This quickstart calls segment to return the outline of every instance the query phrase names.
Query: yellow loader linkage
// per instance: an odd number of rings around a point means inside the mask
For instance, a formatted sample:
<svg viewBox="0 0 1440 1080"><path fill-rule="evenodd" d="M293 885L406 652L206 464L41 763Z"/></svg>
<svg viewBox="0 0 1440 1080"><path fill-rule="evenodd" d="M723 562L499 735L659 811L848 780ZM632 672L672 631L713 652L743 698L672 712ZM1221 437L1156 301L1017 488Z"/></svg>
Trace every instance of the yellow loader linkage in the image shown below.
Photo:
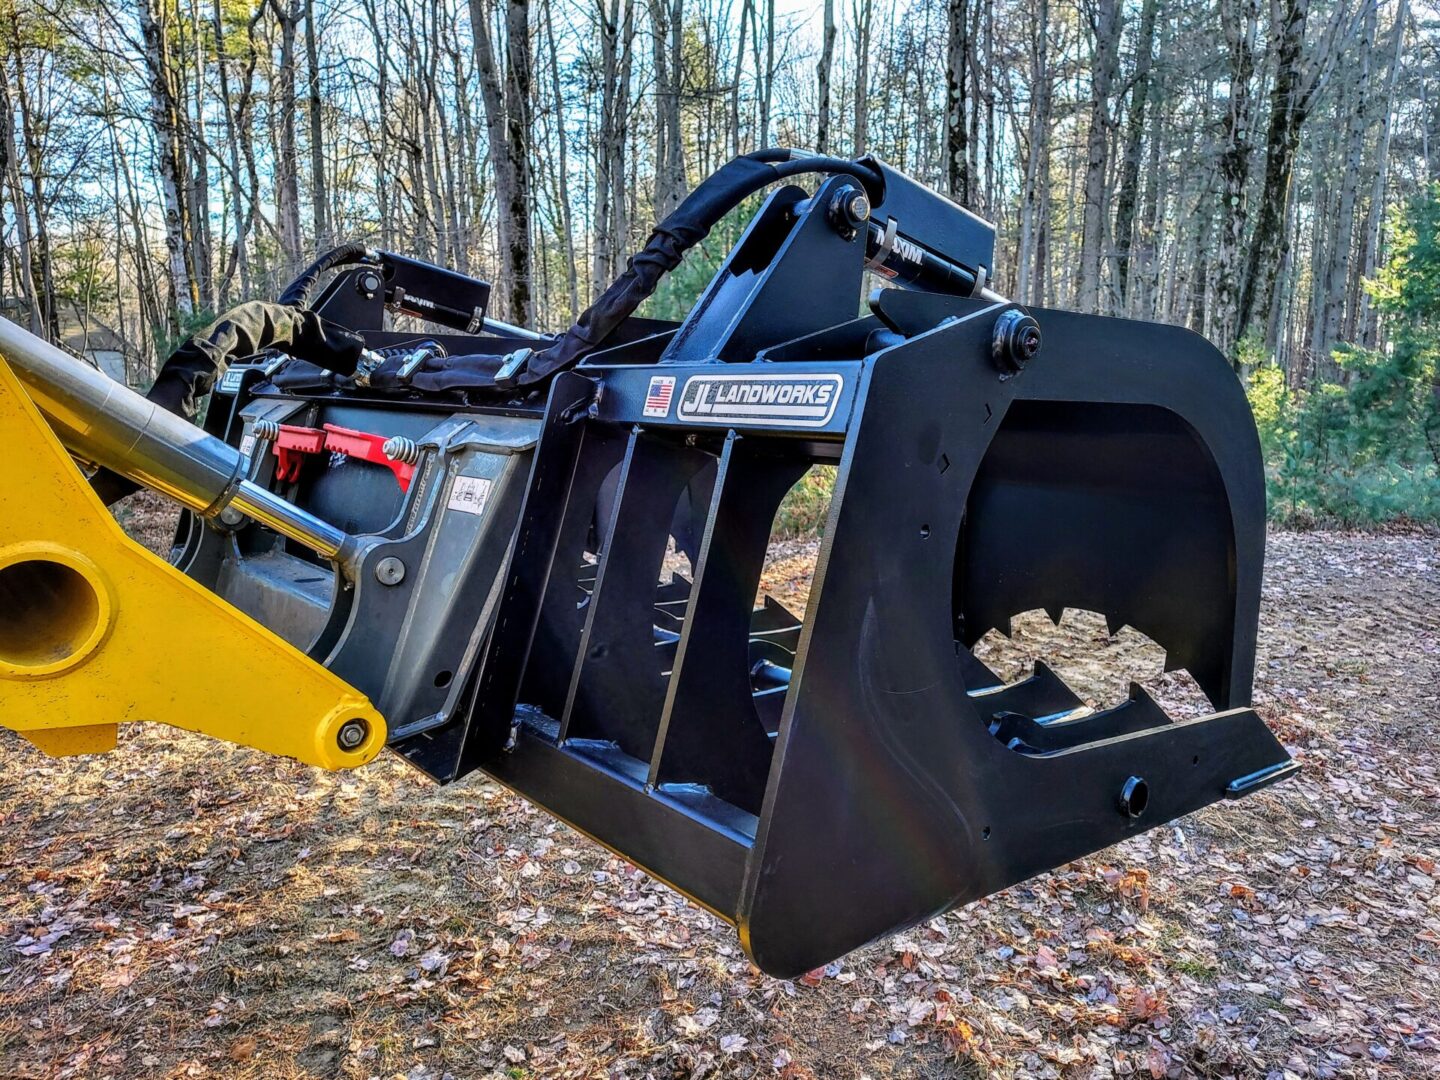
<svg viewBox="0 0 1440 1080"><path fill-rule="evenodd" d="M8 364L0 358L0 435L12 465L0 472L0 721L52 756L101 752L114 748L118 722L157 721L329 769L351 768L371 761L386 743L385 721L366 697L286 642L128 538L92 491ZM215 695L215 685L243 688L237 694Z"/></svg>

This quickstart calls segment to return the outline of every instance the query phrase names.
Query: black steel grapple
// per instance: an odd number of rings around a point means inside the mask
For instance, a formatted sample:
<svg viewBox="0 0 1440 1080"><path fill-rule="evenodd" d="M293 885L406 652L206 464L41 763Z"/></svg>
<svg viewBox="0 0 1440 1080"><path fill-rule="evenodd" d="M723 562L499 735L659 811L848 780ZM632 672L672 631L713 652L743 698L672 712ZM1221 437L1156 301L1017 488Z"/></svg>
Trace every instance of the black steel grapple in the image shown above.
<svg viewBox="0 0 1440 1080"><path fill-rule="evenodd" d="M345 536L325 558L284 523L231 508L186 517L173 561L187 574L289 640L368 696L387 718L389 746L441 783L481 770L735 924L749 956L767 973L793 977L862 944L1209 804L1258 790L1295 767L1249 704L1264 544L1264 490L1256 432L1239 382L1216 349L1184 329L1018 306L992 293L993 229L873 158L851 163L760 154L657 232L630 270L567 335L552 339L487 319L487 284L393 254L349 250L318 297L300 296L324 321L360 335L350 375L326 356L264 352L229 366L217 383L204 427L244 453L246 479ZM1045 666L1006 684L970 648L1020 611L1084 608L1147 634L1196 679L1217 713L1175 722L1138 687L1118 706L1094 712ZM796 612L756 596L777 507L815 464L837 467L808 605ZM721 213L766 182L819 172L818 187L775 189L680 325L635 318L635 306ZM660 583L668 552L684 553L692 568ZM397 330L396 315L423 317L428 326ZM883 287L860 304L867 272Z"/></svg>

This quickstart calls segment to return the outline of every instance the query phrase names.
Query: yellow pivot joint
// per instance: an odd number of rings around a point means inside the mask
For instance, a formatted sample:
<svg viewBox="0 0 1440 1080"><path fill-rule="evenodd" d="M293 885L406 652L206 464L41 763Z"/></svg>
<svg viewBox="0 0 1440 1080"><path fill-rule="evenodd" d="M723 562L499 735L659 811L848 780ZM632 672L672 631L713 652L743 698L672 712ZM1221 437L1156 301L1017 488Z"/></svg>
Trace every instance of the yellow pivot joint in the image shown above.
<svg viewBox="0 0 1440 1080"><path fill-rule="evenodd" d="M96 497L7 364L0 357L0 437L7 449L7 466L0 470L0 724L17 731L45 752L56 755L99 752L114 748L117 723L153 720L334 770L368 763L385 744L385 722L366 697L307 656L128 538Z"/></svg>

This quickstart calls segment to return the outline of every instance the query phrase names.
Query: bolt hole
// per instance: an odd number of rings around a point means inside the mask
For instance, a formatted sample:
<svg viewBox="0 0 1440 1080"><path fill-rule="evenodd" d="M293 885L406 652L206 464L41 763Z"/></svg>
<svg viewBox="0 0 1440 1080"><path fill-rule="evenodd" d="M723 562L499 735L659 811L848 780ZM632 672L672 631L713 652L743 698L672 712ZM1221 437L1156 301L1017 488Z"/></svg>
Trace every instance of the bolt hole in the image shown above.
<svg viewBox="0 0 1440 1080"><path fill-rule="evenodd" d="M435 675L434 680L434 686L438 688L446 688L451 682L454 674L449 670L442 670Z"/></svg>
<svg viewBox="0 0 1440 1080"><path fill-rule="evenodd" d="M923 524L920 528L920 535L922 539L928 539L931 533L931 527L927 524Z"/></svg>
<svg viewBox="0 0 1440 1080"><path fill-rule="evenodd" d="M1143 778L1132 776L1125 783L1120 794L1120 806L1122 811L1132 818L1138 818L1143 814L1148 804L1149 793L1147 783Z"/></svg>
<svg viewBox="0 0 1440 1080"><path fill-rule="evenodd" d="M101 601L93 585L79 572L65 564L37 557L0 568L0 663L22 671L29 668L41 668L68 660L81 651L96 632L101 620Z"/></svg>
<svg viewBox="0 0 1440 1080"><path fill-rule="evenodd" d="M1199 755L1195 755L1192 759L1192 766L1198 766L1200 762L1200 758Z"/></svg>
<svg viewBox="0 0 1440 1080"><path fill-rule="evenodd" d="M608 645L604 643L597 643L590 651L590 657L597 660L605 658L608 654Z"/></svg>
<svg viewBox="0 0 1440 1080"><path fill-rule="evenodd" d="M982 830L982 839L987 840L991 837L991 827L987 825Z"/></svg>

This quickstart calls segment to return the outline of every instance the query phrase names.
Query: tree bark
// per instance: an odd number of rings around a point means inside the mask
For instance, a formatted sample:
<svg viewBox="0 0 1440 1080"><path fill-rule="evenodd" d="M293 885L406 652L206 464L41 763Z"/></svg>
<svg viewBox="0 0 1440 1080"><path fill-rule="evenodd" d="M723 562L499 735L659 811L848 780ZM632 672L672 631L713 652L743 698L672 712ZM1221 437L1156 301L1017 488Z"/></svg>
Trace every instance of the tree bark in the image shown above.
<svg viewBox="0 0 1440 1080"><path fill-rule="evenodd" d="M146 56L151 121L159 151L159 181L164 211L165 240L171 284L171 330L176 333L193 317L199 305L199 291L193 275L185 229L186 208L183 201L186 186L182 175L178 120L173 89L173 75L165 29L161 23L162 13L155 9L153 0L146 0L140 10L140 21Z"/></svg>
<svg viewBox="0 0 1440 1080"><path fill-rule="evenodd" d="M333 245L329 215L329 195L327 186L324 148L325 144L322 94L316 33L316 17L314 0L304 0L305 44L308 80L308 111L311 175L311 196L313 225L316 249L324 251Z"/></svg>
<svg viewBox="0 0 1440 1080"><path fill-rule="evenodd" d="M967 0L948 0L947 9L946 99L945 130L945 175L947 189L951 197L964 206L972 201L967 100L971 44L970 37Z"/></svg>
<svg viewBox="0 0 1440 1080"><path fill-rule="evenodd" d="M855 0L855 71L853 137L853 153L858 156L865 153L868 147L869 119L869 109L868 92L873 0Z"/></svg>
<svg viewBox="0 0 1440 1080"><path fill-rule="evenodd" d="M1375 158L1375 166L1370 195L1370 217L1366 232L1363 277L1368 280L1374 277L1379 265L1384 235L1385 201L1389 172L1396 89L1402 63L1408 10L1407 0L1400 0L1394 19L1388 49L1389 61L1386 79L1385 104ZM1359 342L1373 349L1380 344L1378 314L1368 295L1362 291L1360 310L1357 317Z"/></svg>
<svg viewBox="0 0 1440 1080"><path fill-rule="evenodd" d="M822 50L817 69L818 92L816 149L818 153L827 154L830 148L831 85L834 57L834 47L837 30L835 19L835 0L824 0L823 11Z"/></svg>
<svg viewBox="0 0 1440 1080"><path fill-rule="evenodd" d="M1359 35L1352 45L1357 57L1354 79L1347 95L1348 111L1343 149L1345 170L1339 185L1332 241L1315 297L1318 313L1314 346L1321 377L1334 378L1339 371L1331 355L1339 341L1346 310L1346 301L1352 266L1356 264L1354 238L1356 200L1364 154L1378 4L1377 0L1362 0L1362 10Z"/></svg>
<svg viewBox="0 0 1440 1080"><path fill-rule="evenodd" d="M1083 224L1077 304L1081 311L1099 312L1100 280L1104 246L1111 117L1110 101L1118 66L1118 49L1122 23L1121 9L1118 0L1095 0L1088 11L1094 41L1089 126L1085 167Z"/></svg>
<svg viewBox="0 0 1440 1080"><path fill-rule="evenodd" d="M281 48L277 76L279 84L278 125L276 153L276 205L284 265L283 270L286 276L294 275L301 267L303 257L300 212L298 152L296 126L296 32L304 8L286 9L279 0L269 0L281 31Z"/></svg>
<svg viewBox="0 0 1440 1080"><path fill-rule="evenodd" d="M1275 278L1287 240L1283 226L1291 190L1295 155L1304 122L1308 115L1311 93L1305 88L1302 67L1309 0L1282 0L1273 33L1276 69L1265 149L1264 199L1260 202L1237 311L1234 338L1237 342L1257 324L1264 325L1273 303Z"/></svg>
<svg viewBox="0 0 1440 1080"><path fill-rule="evenodd" d="M1154 39L1159 0L1143 0L1138 33L1135 73L1132 81L1130 103L1115 220L1116 276L1117 309L1122 312L1129 311L1129 296L1131 253L1135 232L1135 214L1138 195L1143 136L1145 131L1146 113L1150 92L1150 78L1154 57Z"/></svg>
<svg viewBox="0 0 1440 1080"><path fill-rule="evenodd" d="M1252 84L1255 67L1255 42L1259 16L1257 0L1222 0L1221 17L1229 60L1229 97L1222 127L1222 139L1219 161L1219 234L1215 263L1215 304L1210 318L1216 344L1239 363L1234 353L1238 338L1239 308L1241 293L1241 256L1248 217L1247 190L1251 164ZM1266 186L1263 202L1271 198Z"/></svg>

